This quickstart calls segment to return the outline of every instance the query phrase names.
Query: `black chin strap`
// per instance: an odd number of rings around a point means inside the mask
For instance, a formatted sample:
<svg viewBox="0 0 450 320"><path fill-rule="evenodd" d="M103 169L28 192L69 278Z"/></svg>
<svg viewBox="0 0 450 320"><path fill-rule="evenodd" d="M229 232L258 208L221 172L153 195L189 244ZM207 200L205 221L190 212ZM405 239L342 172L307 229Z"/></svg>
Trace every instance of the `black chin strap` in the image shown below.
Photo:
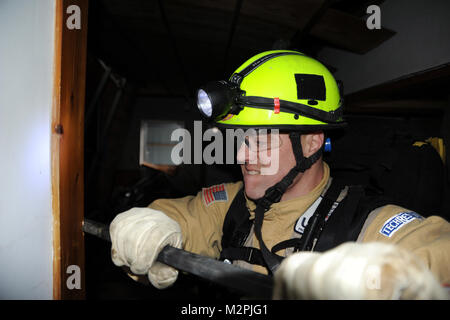
<svg viewBox="0 0 450 320"><path fill-rule="evenodd" d="M262 226L265 212L269 210L272 204L280 201L282 196L286 191L298 174L307 170L319 159L322 154L322 148L308 158L304 157L303 155L300 137L302 135L298 132L292 132L289 136L291 141L294 154L296 160L296 164L282 180L273 186L267 189L264 196L257 201L257 205L255 211L254 231L259 243L260 248L263 258L270 273L273 274L280 264L283 258L271 252L265 244L262 238Z"/></svg>

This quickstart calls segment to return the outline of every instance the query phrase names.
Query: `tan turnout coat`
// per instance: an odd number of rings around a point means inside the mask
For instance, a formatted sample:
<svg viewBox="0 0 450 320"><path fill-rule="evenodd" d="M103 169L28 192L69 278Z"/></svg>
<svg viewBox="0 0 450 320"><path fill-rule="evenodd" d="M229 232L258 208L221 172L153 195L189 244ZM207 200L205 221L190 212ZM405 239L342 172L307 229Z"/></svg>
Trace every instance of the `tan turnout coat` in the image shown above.
<svg viewBox="0 0 450 320"><path fill-rule="evenodd" d="M404 219L404 214L411 211L395 205L387 205L376 209L369 214L357 240L359 242L366 242L377 241L394 243L413 252L423 260L442 283L450 283L450 223L438 216L431 216L427 218L414 218ZM219 257L221 249L222 228L225 216L234 198L243 185L242 181L205 188L195 196L189 196L177 199L160 199L151 203L149 207L162 211L180 224L183 236L183 248L188 251L215 258ZM302 215L316 200L330 183L330 169L324 162L324 175L320 183L308 194L297 198L273 204L270 210L266 212L262 229L263 239L269 249L281 241L292 238L296 234L293 230L297 221ZM253 232L245 244L259 249L259 244ZM250 219L254 219L255 204L248 198L246 202L250 213ZM242 266L252 268L256 271L266 273L266 269L260 266L253 266L240 262ZM380 232L386 228L390 231L389 236ZM214 198L213 191L220 196ZM284 252L284 256L290 253Z"/></svg>

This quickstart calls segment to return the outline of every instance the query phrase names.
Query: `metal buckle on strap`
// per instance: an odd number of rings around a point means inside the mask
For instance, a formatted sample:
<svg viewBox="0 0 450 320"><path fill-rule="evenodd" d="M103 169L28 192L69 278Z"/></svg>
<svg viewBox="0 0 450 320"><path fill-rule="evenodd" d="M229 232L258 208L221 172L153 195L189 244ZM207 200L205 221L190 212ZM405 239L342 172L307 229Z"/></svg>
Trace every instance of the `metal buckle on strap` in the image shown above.
<svg viewBox="0 0 450 320"><path fill-rule="evenodd" d="M244 76L239 73L234 73L231 77L230 82L238 86L239 88L239 86L242 81L244 77Z"/></svg>
<svg viewBox="0 0 450 320"><path fill-rule="evenodd" d="M280 201L283 194L283 192L279 189L276 187L272 188L270 188L265 195L260 201L258 204L259 204L266 209L269 209L272 204Z"/></svg>
<svg viewBox="0 0 450 320"><path fill-rule="evenodd" d="M255 248L249 248L246 253L247 253L246 261L249 262L251 262L251 259L253 255L254 249Z"/></svg>

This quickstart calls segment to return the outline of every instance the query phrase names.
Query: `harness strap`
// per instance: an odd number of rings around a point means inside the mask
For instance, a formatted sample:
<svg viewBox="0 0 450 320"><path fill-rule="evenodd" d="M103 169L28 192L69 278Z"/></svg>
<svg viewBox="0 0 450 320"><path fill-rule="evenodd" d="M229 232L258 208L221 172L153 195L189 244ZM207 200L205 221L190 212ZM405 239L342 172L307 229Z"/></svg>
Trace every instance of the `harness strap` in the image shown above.
<svg viewBox="0 0 450 320"><path fill-rule="evenodd" d="M264 260L269 271L269 273L273 274L279 266L283 258L277 255L276 255L269 251L263 240L261 231L265 212L268 210L261 206L257 206L255 213L255 219L254 226L255 235L259 242L260 248L261 253Z"/></svg>
<svg viewBox="0 0 450 320"><path fill-rule="evenodd" d="M236 260L240 260L245 261L251 264L259 265L264 266L266 265L263 258L260 250L252 247L243 247L237 248L232 247L226 248L222 251L223 256L227 259L232 261Z"/></svg>
<svg viewBox="0 0 450 320"><path fill-rule="evenodd" d="M294 103L286 100L279 100L279 110L283 112L299 115L315 119L320 121L324 121L328 123L341 123L343 114L343 105L332 111L324 111L298 102ZM274 98L269 98L253 96L243 96L238 98L237 103L242 106L247 106L257 108L272 110L274 109Z"/></svg>
<svg viewBox="0 0 450 320"><path fill-rule="evenodd" d="M314 154L307 158L303 156L300 137L300 133L294 132L289 134L296 160L296 164L282 180L273 186L267 189L264 196L257 201L257 205L255 211L254 229L255 235L259 243L261 253L270 274L273 274L280 264L283 258L271 252L267 247L262 237L262 227L265 212L269 210L272 204L280 201L282 196L298 174L299 172L303 172L310 168L315 161L320 158L322 149L321 148Z"/></svg>
<svg viewBox="0 0 450 320"><path fill-rule="evenodd" d="M263 197L257 201L255 212L254 227L255 235L259 243L260 250L263 258L266 264L269 274L273 274L280 264L283 258L271 252L267 247L262 237L262 227L265 212L269 210L272 204L280 201L282 196L298 174L307 170L319 159L322 153L322 147L308 158L303 156L300 133L292 131L289 135L296 160L296 164L282 180L273 186L267 189ZM249 212L241 216L224 222L224 229L235 226L230 229L236 231L238 226L243 225L247 228L246 220L249 221ZM224 236L222 244L226 244L231 245L231 240L233 240L233 234L229 235L224 232ZM242 212L238 206L238 202L234 200L229 210L236 209L236 212ZM245 205L245 198L242 191L239 204L248 211ZM235 247L243 246L243 242L239 245L235 245ZM222 248L228 247L223 245Z"/></svg>
<svg viewBox="0 0 450 320"><path fill-rule="evenodd" d="M282 257L274 253L293 246L296 251L303 249L322 252L333 248L346 241L356 241L368 214L374 209L390 203L389 199L376 196L366 196L362 186L349 186L347 194L337 207L335 203L345 185L342 181L334 179L326 192L322 194L322 198L317 208L309 220L301 238L288 239L277 244L272 248L270 254L281 261ZM222 239L222 246L221 259L242 260L252 264L268 267L261 250L243 246L250 232L253 221L249 219L249 214L245 204L244 189L241 189L233 201L224 223L224 235ZM234 221L237 230L227 229L232 218L240 218L240 225ZM314 228L313 216L317 216ZM320 203L328 203L320 208Z"/></svg>
<svg viewBox="0 0 450 320"><path fill-rule="evenodd" d="M309 220L304 232L296 249L300 251L309 251L313 249L315 243L320 236L320 234L326 222L326 217L334 210L333 206L338 198L344 186L340 182L333 180L328 190L323 196L323 198L315 212L313 216Z"/></svg>
<svg viewBox="0 0 450 320"><path fill-rule="evenodd" d="M363 186L349 186L348 192L344 203L336 209L337 212L331 216L327 222L314 250L319 252L323 252L333 248L347 241L356 241L359 235L368 215L375 209L383 206L392 202L387 198L378 196L367 196L366 191Z"/></svg>
<svg viewBox="0 0 450 320"><path fill-rule="evenodd" d="M250 215L246 206L246 201L243 188L241 188L234 198L232 203L225 218L223 226L223 234L221 242L223 248L234 247L238 248L243 246L250 231L253 221L249 219ZM226 258L232 260L228 257L224 256L224 251L222 251L221 256L222 260Z"/></svg>
<svg viewBox="0 0 450 320"><path fill-rule="evenodd" d="M300 238L293 238L291 239L285 240L273 246L271 250L273 254L281 250L286 249L292 247L297 248L300 244Z"/></svg>

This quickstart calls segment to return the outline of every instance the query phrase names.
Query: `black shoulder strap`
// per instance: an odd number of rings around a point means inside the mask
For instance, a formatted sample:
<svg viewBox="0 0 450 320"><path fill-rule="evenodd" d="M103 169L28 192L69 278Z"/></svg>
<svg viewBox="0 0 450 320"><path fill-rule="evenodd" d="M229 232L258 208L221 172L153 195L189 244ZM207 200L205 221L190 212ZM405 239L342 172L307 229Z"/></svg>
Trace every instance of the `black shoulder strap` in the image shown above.
<svg viewBox="0 0 450 320"><path fill-rule="evenodd" d="M301 238L295 238L283 241L273 246L271 253L278 258L283 258L274 254L280 250L292 247L297 251L308 251L313 250L316 243L320 236L328 217L333 211L338 198L344 186L339 180L333 180L327 191L321 196L322 198L319 205L310 219ZM263 248L260 252L264 255Z"/></svg>
<svg viewBox="0 0 450 320"><path fill-rule="evenodd" d="M344 186L337 180L333 180L331 184L328 189L323 196L323 198L315 212L311 218L310 218L303 234L296 249L300 251L308 251L312 250L314 246L316 241L320 238L323 228L327 221L327 217L331 211L340 194Z"/></svg>
<svg viewBox="0 0 450 320"><path fill-rule="evenodd" d="M368 215L375 209L384 205L390 203L389 199L383 197L366 195L366 191L363 186L349 186L347 195L339 205L329 219L325 225L321 235L314 249L316 251L322 252L333 248L347 241L356 241L366 220Z"/></svg>
<svg viewBox="0 0 450 320"><path fill-rule="evenodd" d="M253 221L249 220L250 215L246 206L246 201L243 188L241 188L234 198L232 203L225 217L222 232L223 230L223 234L221 242L223 249L230 247L240 247L244 244L250 230Z"/></svg>
<svg viewBox="0 0 450 320"><path fill-rule="evenodd" d="M261 252L259 249L251 247L230 247L222 249L220 260L227 260L231 262L237 260L245 261L245 262L256 265L266 266Z"/></svg>
<svg viewBox="0 0 450 320"><path fill-rule="evenodd" d="M274 246L270 252L274 253L288 247L293 247L297 250L312 250L322 252L333 248L347 241L356 241L367 217L372 210L390 203L389 199L375 195L367 195L365 189L361 186L349 186L347 195L339 204L329 216L344 186L343 182L335 179L323 197L321 203L308 223L302 238L289 239ZM250 232L253 222L249 217L243 188L241 189L233 200L224 220L223 230L221 259L242 260L254 264L266 266L261 250L255 248L243 247Z"/></svg>
<svg viewBox="0 0 450 320"><path fill-rule="evenodd" d="M265 266L265 264L262 256L260 250L250 247L245 247L244 245L252 226L253 220L248 219L250 215L246 206L246 200L244 194L244 189L242 188L236 195L225 217L224 224L223 223L222 249L220 257L221 260L227 260L231 261L238 260L242 260L252 264L255 264Z"/></svg>

